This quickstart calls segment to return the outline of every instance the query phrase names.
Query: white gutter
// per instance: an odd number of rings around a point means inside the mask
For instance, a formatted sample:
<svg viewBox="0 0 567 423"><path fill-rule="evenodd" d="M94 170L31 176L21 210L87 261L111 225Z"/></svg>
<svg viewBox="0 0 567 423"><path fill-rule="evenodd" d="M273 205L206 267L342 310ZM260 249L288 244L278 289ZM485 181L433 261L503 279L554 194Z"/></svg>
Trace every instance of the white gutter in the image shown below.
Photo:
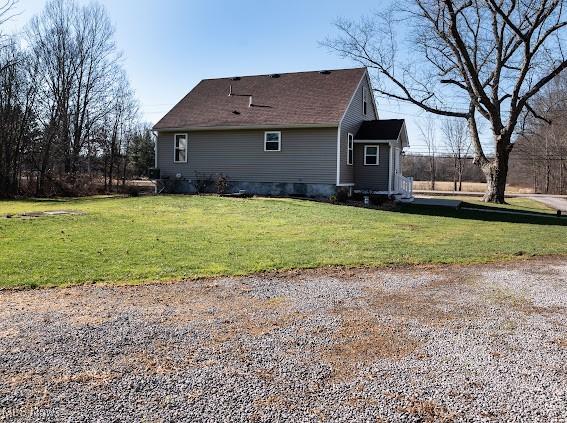
<svg viewBox="0 0 567 423"><path fill-rule="evenodd" d="M159 133L158 131L150 130L150 133L153 134L154 138L154 168L158 169L158 145ZM157 196L158 192L158 184L156 180L154 190L154 192Z"/></svg>
<svg viewBox="0 0 567 423"><path fill-rule="evenodd" d="M341 131L341 126L342 120L341 118L341 123L339 123L337 134L337 148L336 153L337 151L336 157L337 155L337 161L336 166L337 164L336 181L336 185L340 187L340 151Z"/></svg>
<svg viewBox="0 0 567 423"><path fill-rule="evenodd" d="M287 124L289 125L275 124L252 125L244 126L215 126L207 127L203 126L183 127L157 128L154 131L167 132L199 131L230 130L236 130L240 129L244 130L259 129L264 129L268 130L273 129L283 129L306 128L332 128L337 127L337 123L326 123L322 124Z"/></svg>
<svg viewBox="0 0 567 423"><path fill-rule="evenodd" d="M158 168L158 144L159 132L154 130L150 130L150 133L152 133L154 137L154 167L157 168Z"/></svg>

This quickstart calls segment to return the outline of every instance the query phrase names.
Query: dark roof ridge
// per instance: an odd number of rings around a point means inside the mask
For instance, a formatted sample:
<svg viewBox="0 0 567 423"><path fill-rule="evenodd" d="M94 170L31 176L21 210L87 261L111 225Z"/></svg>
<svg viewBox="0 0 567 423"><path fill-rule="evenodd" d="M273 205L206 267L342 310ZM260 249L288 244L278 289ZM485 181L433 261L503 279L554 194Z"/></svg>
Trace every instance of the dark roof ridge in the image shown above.
<svg viewBox="0 0 567 423"><path fill-rule="evenodd" d="M200 81L208 81L223 80L225 79L230 80L235 77L240 78L249 78L260 77L264 76L268 77L271 75L277 74L282 76L289 75L301 74L310 73L319 73L325 71L333 72L353 70L368 69L364 66L360 66L360 67L329 69L310 70L287 72L281 72L263 73L252 75L236 75L228 76L213 78L204 78Z"/></svg>

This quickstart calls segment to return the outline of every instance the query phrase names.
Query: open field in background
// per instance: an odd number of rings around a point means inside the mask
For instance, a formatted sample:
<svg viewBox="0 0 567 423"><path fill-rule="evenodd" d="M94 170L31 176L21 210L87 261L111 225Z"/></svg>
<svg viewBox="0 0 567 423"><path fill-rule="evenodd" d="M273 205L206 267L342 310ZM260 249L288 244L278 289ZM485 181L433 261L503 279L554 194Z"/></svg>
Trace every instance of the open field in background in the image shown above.
<svg viewBox="0 0 567 423"><path fill-rule="evenodd" d="M32 218L0 217L0 287L45 286L95 282L126 282L176 280L199 277L246 274L265 271L335 265L354 266L378 266L437 263L476 263L511 259L517 256L567 254L567 221L549 218L523 223L516 223L487 219L486 213L467 214L451 211L439 215L420 211L395 212L350 207L300 200L268 198L234 199L211 196L149 196L124 198L93 198L29 201L0 201L0 215L39 211L69 210L80 214Z"/></svg>
<svg viewBox="0 0 567 423"><path fill-rule="evenodd" d="M484 192L486 189L486 183L467 182L463 182L463 187L462 191L467 192ZM453 191L454 186L453 182L441 181L437 181L435 185L435 191ZM528 194L533 193L533 189L526 187L522 187L512 186L508 185L506 189L506 193L523 193ZM413 190L431 190L431 185L430 181L414 181Z"/></svg>

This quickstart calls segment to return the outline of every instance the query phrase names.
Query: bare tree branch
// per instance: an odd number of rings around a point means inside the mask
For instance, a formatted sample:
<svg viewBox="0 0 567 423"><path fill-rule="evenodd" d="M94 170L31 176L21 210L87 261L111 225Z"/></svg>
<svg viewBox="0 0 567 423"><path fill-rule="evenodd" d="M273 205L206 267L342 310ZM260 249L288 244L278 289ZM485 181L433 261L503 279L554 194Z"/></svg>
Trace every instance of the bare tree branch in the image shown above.
<svg viewBox="0 0 567 423"><path fill-rule="evenodd" d="M540 116L528 102L567 68L567 60L563 53L563 45L567 32L567 19L565 15L565 0L401 0L401 4L364 20L364 25L342 20L337 25L340 36L323 44L341 55L364 65L375 71L379 85L376 92L385 97L415 105L430 113L467 120L472 144L475 151L475 160L486 176L489 188L485 197L487 201L503 202L509 155L513 147L519 118L527 113ZM403 47L413 52L408 60L397 54L400 48L389 40L401 41L394 33L395 21L413 29L411 40ZM489 159L485 153L479 137L477 119L487 119L492 130L494 152ZM466 109L451 107L455 97L467 96L470 107Z"/></svg>

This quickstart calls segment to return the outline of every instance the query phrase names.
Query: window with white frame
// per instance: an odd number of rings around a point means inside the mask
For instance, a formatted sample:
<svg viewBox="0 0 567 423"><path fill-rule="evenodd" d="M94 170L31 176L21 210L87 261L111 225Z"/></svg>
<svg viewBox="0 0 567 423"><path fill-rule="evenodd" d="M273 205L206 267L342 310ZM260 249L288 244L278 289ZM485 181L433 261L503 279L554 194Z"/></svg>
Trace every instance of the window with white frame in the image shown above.
<svg viewBox="0 0 567 423"><path fill-rule="evenodd" d="M367 115L367 109L368 105L367 100L367 95L365 87L363 85L362 90L362 107L363 115Z"/></svg>
<svg viewBox="0 0 567 423"><path fill-rule="evenodd" d="M187 163L187 134L175 134L174 139L174 163Z"/></svg>
<svg viewBox="0 0 567 423"><path fill-rule="evenodd" d="M277 152L281 151L281 131L269 131L265 132L264 141L264 151L273 151Z"/></svg>
<svg viewBox="0 0 567 423"><path fill-rule="evenodd" d="M348 133L347 140L348 138L347 153L347 165L353 165L353 142L354 144L353 135L350 133Z"/></svg>
<svg viewBox="0 0 567 423"><path fill-rule="evenodd" d="M364 148L364 165L378 165L379 163L379 147L376 145L365 145Z"/></svg>

